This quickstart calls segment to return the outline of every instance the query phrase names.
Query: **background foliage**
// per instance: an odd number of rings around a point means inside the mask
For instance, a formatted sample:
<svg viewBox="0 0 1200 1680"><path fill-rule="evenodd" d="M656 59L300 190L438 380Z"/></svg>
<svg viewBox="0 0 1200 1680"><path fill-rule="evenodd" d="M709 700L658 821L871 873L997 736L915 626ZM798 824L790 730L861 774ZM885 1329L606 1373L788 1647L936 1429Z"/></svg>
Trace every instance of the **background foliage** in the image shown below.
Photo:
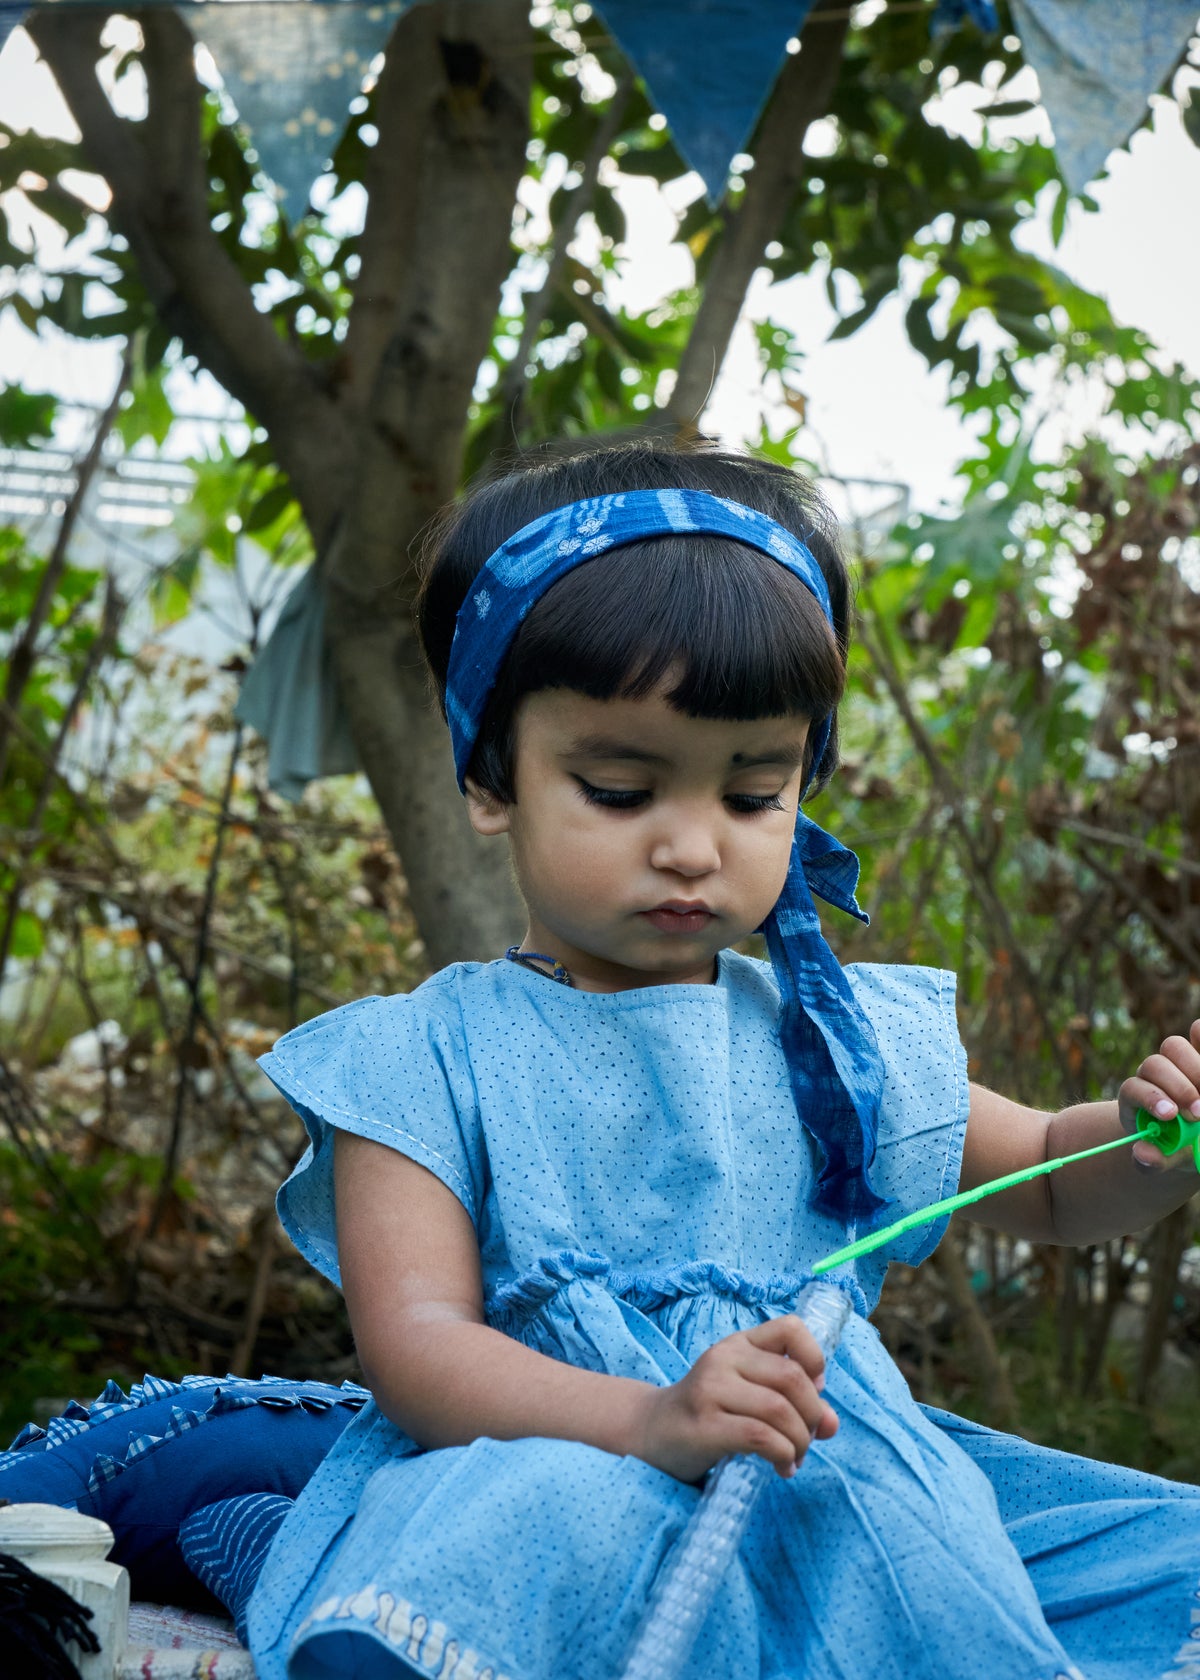
<svg viewBox="0 0 1200 1680"><path fill-rule="evenodd" d="M1200 1013L1196 648L1200 471L1195 386L1020 237L1038 204L1061 233L1067 202L1050 151L1014 136L1019 46L962 31L931 45L923 13L899 9L846 32L834 60L822 149L800 159L769 202L769 243L739 252L768 174L771 112L720 210L695 199L677 218L694 280L637 315L618 306L613 282L626 253L621 177L679 182L683 161L587 8L538 7L526 166L490 345L461 418L459 475L516 440L695 425L695 379L725 353L712 300L740 302L758 265L780 280L822 264L844 336L899 291L908 334L974 430L960 510L905 520L882 542L852 529L862 617L845 711L845 770L814 812L863 853L872 931L829 929L844 957L936 963L956 970L972 1075L1035 1104L1106 1094L1160 1036ZM0 1275L3 1424L16 1428L39 1397L98 1389L106 1376L221 1368L345 1376L354 1359L340 1304L276 1237L269 1199L302 1139L252 1065L278 1032L333 1002L413 985L428 968L419 898L361 781L319 783L293 808L269 792L262 747L232 722L235 687L282 587L323 548L273 429L252 410L192 467L195 491L177 516L172 557L137 578L75 563L74 525L97 472L177 441L178 371L204 359L152 299L127 238L80 197L84 147L0 129L8 305L31 330L121 343L123 372L55 530L0 533ZM1081 1253L1029 1249L962 1226L923 1273L893 1276L879 1322L918 1394L1058 1443L1200 1478L1188 1428L1198 1301L1189 1209L1154 1230ZM327 394L342 390L365 233L355 204L387 115L381 83L354 111L315 212L291 228L278 215L218 91L204 94L200 135L208 225L261 311ZM766 404L754 447L804 467L804 347L769 319L757 323ZM170 639L218 574L235 604L240 653L217 671ZM28 447L54 435L53 399L13 387L0 394L0 443ZM958 81L978 84L987 115L980 145L945 131L935 97ZM1063 445L1056 412L1082 389L1099 417L1086 442ZM31 248L22 218L30 203L62 229L61 258ZM137 45L112 71L132 89L148 69Z"/></svg>

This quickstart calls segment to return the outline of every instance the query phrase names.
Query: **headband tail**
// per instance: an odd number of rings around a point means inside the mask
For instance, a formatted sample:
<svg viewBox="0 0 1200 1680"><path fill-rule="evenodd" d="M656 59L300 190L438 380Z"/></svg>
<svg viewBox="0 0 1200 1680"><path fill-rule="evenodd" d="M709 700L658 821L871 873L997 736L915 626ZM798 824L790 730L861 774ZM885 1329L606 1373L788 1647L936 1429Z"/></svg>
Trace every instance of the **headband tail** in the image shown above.
<svg viewBox="0 0 1200 1680"><path fill-rule="evenodd" d="M847 1220L868 1220L888 1203L872 1187L868 1174L876 1149L883 1081L882 1062L874 1029L858 1002L846 976L822 934L812 891L865 922L853 893L858 873L858 859L808 818L800 816L785 890L763 929L782 996L780 1031L798 1114L820 1149L822 1160L816 1199L820 1209Z"/></svg>

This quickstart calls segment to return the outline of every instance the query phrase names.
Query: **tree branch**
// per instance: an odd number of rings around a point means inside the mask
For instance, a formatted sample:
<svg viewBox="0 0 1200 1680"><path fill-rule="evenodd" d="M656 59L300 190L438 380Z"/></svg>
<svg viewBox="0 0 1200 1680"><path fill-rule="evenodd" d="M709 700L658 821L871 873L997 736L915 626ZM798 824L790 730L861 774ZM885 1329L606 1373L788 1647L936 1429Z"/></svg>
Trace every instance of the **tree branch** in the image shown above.
<svg viewBox="0 0 1200 1680"><path fill-rule="evenodd" d="M499 395L500 406L510 411L512 434L519 434L524 398L529 384L526 369L532 357L540 328L562 285L570 248L581 218L592 208L600 167L621 130L634 79L628 70L620 77L607 110L599 122L581 167L580 179L564 207L543 284L524 298L524 318L519 345L504 375ZM572 304L579 301L572 293Z"/></svg>
<svg viewBox="0 0 1200 1680"><path fill-rule="evenodd" d="M1142 916L1156 932L1163 943L1178 959L1186 971L1192 974L1200 974L1200 952L1183 931L1120 874L1110 869L1101 861L1090 847L1081 846L1078 851L1085 864L1121 898L1133 913Z"/></svg>
<svg viewBox="0 0 1200 1680"><path fill-rule="evenodd" d="M786 61L754 142L755 166L747 177L739 208L726 216L725 228L709 272L671 395L663 409L653 414L651 423L661 428L664 418L685 433L696 431L725 357L751 281L767 244L779 227L795 187L803 160L802 143L809 124L825 113L836 82L850 19L850 0L835 5L810 18L801 35L801 50Z"/></svg>
<svg viewBox="0 0 1200 1680"><path fill-rule="evenodd" d="M166 8L136 15L144 36L150 111L141 129L117 116L95 74L103 17L54 6L33 12L26 27L53 74L81 132L84 153L112 190L112 220L128 241L152 305L167 326L230 393L269 430L281 465L288 472L315 536L330 528L344 489L339 464L349 457L349 436L334 402L321 388L319 376L255 306L252 291L209 223L200 139L201 91L193 73L193 39L179 19Z"/></svg>
<svg viewBox="0 0 1200 1680"><path fill-rule="evenodd" d="M411 264L425 259L416 232L421 205L421 175L416 165L441 87L442 70L437 49L438 27L444 23L435 6L424 4L407 9L394 28L374 96L374 109L378 136L363 177L368 206L359 245L360 263L339 369L344 399L359 410L369 401L385 348L396 327L397 312Z"/></svg>
<svg viewBox="0 0 1200 1680"><path fill-rule="evenodd" d="M1053 820L1055 829L1078 835L1085 840L1092 840L1158 863L1183 875L1200 877L1200 863L1193 862L1182 856L1177 856L1150 845L1135 835L1107 829L1066 817L1055 816Z"/></svg>
<svg viewBox="0 0 1200 1680"><path fill-rule="evenodd" d="M1171 1312L1177 1291L1179 1269L1192 1232L1192 1210L1190 1202L1176 1209L1160 1222L1155 1232L1150 1294L1146 1308L1139 1352L1135 1392L1138 1403L1145 1407L1149 1402L1168 1336Z"/></svg>
<svg viewBox="0 0 1200 1680"><path fill-rule="evenodd" d="M187 1101L193 1090L193 1068L192 1057L204 1007L202 993L204 971L210 956L210 933L224 843L228 828L244 727L240 722L234 730L218 817L206 874L202 903L195 933L194 958L191 970L183 975L189 991L189 1007L183 1034L176 1048L177 1079L159 1189L146 1227L145 1237L148 1241L155 1235L169 1199L173 1192Z"/></svg>
<svg viewBox="0 0 1200 1680"><path fill-rule="evenodd" d="M1045 1040L1069 1089L1074 1076L1056 1035L1041 984L1026 955L1003 902L997 894L976 837L964 813L962 792L942 761L910 701L899 674L881 638L877 643L860 623L858 634L860 643L878 671L919 755L925 762L935 787L941 791L950 821L961 840L970 876L979 896L999 928L1013 966L1038 1017Z"/></svg>
<svg viewBox="0 0 1200 1680"><path fill-rule="evenodd" d="M998 1350L993 1331L973 1289L958 1242L958 1227L956 1222L933 1254L933 1264L945 1284L953 1306L964 1325L977 1372L979 1389L987 1398L989 1421L999 1429L1011 1429L1018 1416L1018 1407L1007 1367Z"/></svg>
<svg viewBox="0 0 1200 1680"><path fill-rule="evenodd" d="M53 602L55 592L67 564L69 547L80 512L102 459L103 449L119 413L121 400L128 386L131 372L131 359L126 351L112 397L99 419L91 443L76 470L76 482L61 518L52 551L41 578L37 595L28 617L10 652L3 694L5 713L0 715L0 784L4 779L12 727L6 720L16 709L33 669L37 640ZM0 948L0 973L3 969L3 952Z"/></svg>

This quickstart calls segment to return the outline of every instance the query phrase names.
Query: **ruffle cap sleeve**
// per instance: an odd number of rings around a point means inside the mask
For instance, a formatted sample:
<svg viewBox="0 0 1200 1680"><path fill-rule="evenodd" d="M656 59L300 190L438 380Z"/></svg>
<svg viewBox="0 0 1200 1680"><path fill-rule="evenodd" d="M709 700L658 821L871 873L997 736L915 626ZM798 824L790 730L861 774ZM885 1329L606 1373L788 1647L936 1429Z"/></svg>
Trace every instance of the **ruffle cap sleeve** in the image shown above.
<svg viewBox="0 0 1200 1680"><path fill-rule="evenodd" d="M333 1167L334 1137L341 1129L394 1148L430 1171L452 1191L478 1226L486 1187L486 1159L473 1082L465 1057L456 989L439 975L411 994L366 998L319 1016L282 1037L259 1064L303 1121L311 1142L277 1197L278 1214L289 1237L310 1263L340 1287L336 1240Z"/></svg>

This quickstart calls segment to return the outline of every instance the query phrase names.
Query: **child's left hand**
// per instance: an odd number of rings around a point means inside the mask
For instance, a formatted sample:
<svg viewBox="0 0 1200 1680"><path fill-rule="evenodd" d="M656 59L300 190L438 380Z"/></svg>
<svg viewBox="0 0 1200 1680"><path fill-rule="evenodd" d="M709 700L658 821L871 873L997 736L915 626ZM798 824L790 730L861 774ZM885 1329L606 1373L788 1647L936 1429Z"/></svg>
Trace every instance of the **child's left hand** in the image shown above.
<svg viewBox="0 0 1200 1680"><path fill-rule="evenodd" d="M1137 1110L1142 1107L1156 1119L1169 1120L1180 1114L1190 1120L1200 1119L1200 1020L1192 1022L1189 1038L1174 1034L1163 1041L1158 1052L1145 1059L1134 1076L1124 1081L1118 1093L1119 1118L1126 1131L1137 1131ZM1151 1142L1138 1142L1133 1149L1134 1159L1145 1167L1162 1171L1184 1166L1195 1173L1191 1149L1186 1147L1166 1157Z"/></svg>

